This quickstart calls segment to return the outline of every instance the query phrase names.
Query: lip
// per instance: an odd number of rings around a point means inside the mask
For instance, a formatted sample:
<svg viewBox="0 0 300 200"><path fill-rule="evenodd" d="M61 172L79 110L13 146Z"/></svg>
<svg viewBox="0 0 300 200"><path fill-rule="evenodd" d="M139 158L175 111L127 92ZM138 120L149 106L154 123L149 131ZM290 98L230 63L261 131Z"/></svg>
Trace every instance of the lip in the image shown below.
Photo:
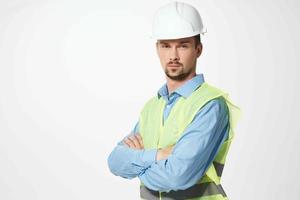
<svg viewBox="0 0 300 200"><path fill-rule="evenodd" d="M177 64L170 64L167 66L172 67L179 67L181 65Z"/></svg>

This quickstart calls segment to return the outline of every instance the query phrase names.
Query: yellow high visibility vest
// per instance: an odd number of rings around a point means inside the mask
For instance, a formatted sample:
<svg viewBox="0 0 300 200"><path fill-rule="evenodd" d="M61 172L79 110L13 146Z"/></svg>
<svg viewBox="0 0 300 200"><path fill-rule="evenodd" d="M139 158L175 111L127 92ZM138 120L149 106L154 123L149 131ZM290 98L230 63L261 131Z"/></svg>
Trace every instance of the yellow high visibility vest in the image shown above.
<svg viewBox="0 0 300 200"><path fill-rule="evenodd" d="M240 109L230 101L227 93L204 82L187 98L180 97L170 112L169 116L164 123L162 122L164 109L166 103L164 99L156 96L147 101L140 114L139 119L139 130L142 137L145 149L162 148L175 144L181 136L184 131L194 118L199 109L200 109L209 101L222 96L225 100L228 107L229 115L229 137L224 142L220 148L215 158L201 179L193 186L185 190L181 190L166 192L162 192L150 190L141 182L140 185L140 193L141 199L158 199L182 199L205 200L228 200L227 196L220 183L222 173L228 151L234 135L233 129L234 129L241 113Z"/></svg>

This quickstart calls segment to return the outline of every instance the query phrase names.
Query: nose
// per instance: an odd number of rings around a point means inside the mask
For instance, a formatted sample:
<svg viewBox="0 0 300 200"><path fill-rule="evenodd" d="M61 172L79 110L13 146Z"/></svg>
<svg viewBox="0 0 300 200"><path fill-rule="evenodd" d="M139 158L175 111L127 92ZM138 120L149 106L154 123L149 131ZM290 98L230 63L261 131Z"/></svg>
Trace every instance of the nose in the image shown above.
<svg viewBox="0 0 300 200"><path fill-rule="evenodd" d="M171 52L170 50L169 60L172 61L179 61L180 58L179 57L177 50L177 48L172 48Z"/></svg>

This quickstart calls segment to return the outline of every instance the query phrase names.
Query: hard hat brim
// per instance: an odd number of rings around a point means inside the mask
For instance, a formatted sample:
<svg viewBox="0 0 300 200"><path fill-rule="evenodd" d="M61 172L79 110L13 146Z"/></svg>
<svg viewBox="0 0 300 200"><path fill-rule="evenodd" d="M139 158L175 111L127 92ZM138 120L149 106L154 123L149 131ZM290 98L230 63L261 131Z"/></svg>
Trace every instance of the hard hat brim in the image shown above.
<svg viewBox="0 0 300 200"><path fill-rule="evenodd" d="M203 29L199 31L195 31L194 33L186 34L174 35L176 34L172 35L162 36L158 36L152 35L154 34L149 35L149 39L154 40L166 40L177 39L186 38L198 35L199 34L204 35L207 31L206 27L205 29L204 27Z"/></svg>

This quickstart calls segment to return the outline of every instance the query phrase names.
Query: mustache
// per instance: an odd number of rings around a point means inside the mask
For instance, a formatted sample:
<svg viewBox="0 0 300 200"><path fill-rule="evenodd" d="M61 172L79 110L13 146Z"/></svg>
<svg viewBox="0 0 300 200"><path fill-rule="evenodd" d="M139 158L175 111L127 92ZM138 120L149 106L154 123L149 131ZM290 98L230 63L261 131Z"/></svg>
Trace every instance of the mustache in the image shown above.
<svg viewBox="0 0 300 200"><path fill-rule="evenodd" d="M173 64L180 64L181 66L181 63L179 62L174 62L170 61L169 63L168 61L168 65Z"/></svg>

